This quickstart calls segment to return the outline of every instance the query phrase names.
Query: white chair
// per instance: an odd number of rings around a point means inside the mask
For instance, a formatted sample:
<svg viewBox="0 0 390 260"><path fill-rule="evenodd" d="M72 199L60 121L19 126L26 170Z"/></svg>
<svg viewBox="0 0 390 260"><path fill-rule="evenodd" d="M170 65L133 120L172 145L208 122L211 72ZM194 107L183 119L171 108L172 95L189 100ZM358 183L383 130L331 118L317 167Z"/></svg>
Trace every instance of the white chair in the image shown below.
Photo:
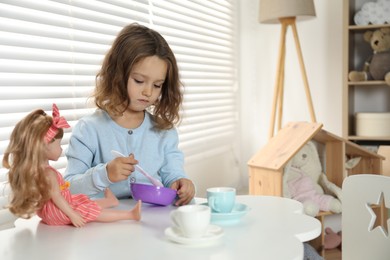
<svg viewBox="0 0 390 260"><path fill-rule="evenodd" d="M9 184L8 181L7 171L4 169L0 169L0 231L6 229L12 228L15 227L14 223L17 218L17 217L10 212L8 208L7 210L5 207L9 202L9 196L11 192L11 189Z"/></svg>
<svg viewBox="0 0 390 260"><path fill-rule="evenodd" d="M389 235L390 223L387 217L387 212L390 207L390 177L381 175L369 174L350 175L344 179L342 190L343 194L342 207L342 259L349 260L357 260L361 259L390 260L390 240ZM377 204L382 206L369 206Z"/></svg>
<svg viewBox="0 0 390 260"><path fill-rule="evenodd" d="M0 231L5 229L14 228L15 226L15 224L14 223L17 218L14 214L9 211L10 210L3 207L8 204L8 196L0 196Z"/></svg>

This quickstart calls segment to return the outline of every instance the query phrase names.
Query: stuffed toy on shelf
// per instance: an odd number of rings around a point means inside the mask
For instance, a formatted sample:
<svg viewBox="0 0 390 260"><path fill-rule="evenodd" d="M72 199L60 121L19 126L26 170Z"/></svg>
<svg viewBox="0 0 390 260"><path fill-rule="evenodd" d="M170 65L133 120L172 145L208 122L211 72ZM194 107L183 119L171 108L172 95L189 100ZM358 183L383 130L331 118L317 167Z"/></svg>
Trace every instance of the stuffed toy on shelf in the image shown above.
<svg viewBox="0 0 390 260"><path fill-rule="evenodd" d="M390 28L386 27L372 31L370 30L365 32L363 36L364 40L370 43L373 53L367 60L362 71L358 71L356 70L350 71L348 76L350 81L355 82L371 80L384 80L386 84L390 86Z"/></svg>
<svg viewBox="0 0 390 260"><path fill-rule="evenodd" d="M312 141L308 141L287 164L284 170L283 179L283 196L297 200L303 203L305 214L315 217L319 211L330 211L336 213L340 213L342 209L341 205L342 193L341 188L329 181L323 171L316 146Z"/></svg>

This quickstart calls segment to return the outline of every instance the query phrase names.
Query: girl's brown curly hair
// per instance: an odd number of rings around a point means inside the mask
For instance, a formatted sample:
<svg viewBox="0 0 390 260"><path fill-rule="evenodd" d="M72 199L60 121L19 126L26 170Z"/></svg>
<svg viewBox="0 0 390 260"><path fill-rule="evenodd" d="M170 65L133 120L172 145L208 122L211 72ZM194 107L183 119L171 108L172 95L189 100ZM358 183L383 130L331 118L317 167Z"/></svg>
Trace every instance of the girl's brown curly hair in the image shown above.
<svg viewBox="0 0 390 260"><path fill-rule="evenodd" d="M179 111L183 98L176 59L168 44L162 36L157 32L151 29L141 25L133 23L123 28L115 40L111 48L104 59L102 66L96 77L96 87L93 95L96 105L113 116L121 116L131 102L127 93L127 83L132 69L135 64L145 58L151 56L157 56L166 62L168 66L166 79L163 85L160 98L151 110L151 112L154 116L155 127L159 129L169 129L180 121Z"/></svg>

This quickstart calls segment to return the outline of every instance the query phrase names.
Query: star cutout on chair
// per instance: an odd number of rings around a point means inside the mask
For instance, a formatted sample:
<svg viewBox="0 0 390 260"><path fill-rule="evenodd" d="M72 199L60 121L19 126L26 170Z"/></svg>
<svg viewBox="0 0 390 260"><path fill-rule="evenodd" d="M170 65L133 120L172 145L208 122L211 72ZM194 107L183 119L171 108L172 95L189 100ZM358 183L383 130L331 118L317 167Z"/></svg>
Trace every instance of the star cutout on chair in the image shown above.
<svg viewBox="0 0 390 260"><path fill-rule="evenodd" d="M389 210L386 207L384 196L383 192L381 192L379 199L379 204L375 204L367 203L366 205L368 210L371 215L371 219L369 225L369 231L373 231L374 229L378 228L383 232L385 236L388 236L388 229L387 220L389 219L380 218L380 214L381 215L387 216L381 211L385 210ZM380 223L380 221L375 221L378 219L383 219L383 223ZM373 209L374 207L376 210L375 212Z"/></svg>

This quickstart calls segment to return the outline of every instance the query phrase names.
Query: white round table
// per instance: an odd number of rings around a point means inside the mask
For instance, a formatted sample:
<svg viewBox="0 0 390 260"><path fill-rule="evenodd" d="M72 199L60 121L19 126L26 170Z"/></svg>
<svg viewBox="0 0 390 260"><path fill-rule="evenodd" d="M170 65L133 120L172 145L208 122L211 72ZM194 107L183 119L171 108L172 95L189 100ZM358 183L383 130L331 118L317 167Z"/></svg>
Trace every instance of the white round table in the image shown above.
<svg viewBox="0 0 390 260"><path fill-rule="evenodd" d="M316 238L321 233L321 223L316 219L302 214L302 204L296 201L280 197L244 195L246 196L237 196L237 202L245 204L252 209L235 224L221 225L225 234L215 243L208 245L183 245L172 242L164 235L164 230L172 225L168 214L177 207L172 206L162 207L144 203L142 207L142 218L141 222L129 221L123 221L111 223L89 223L82 228L76 228L72 226L49 226L41 223L38 216L28 220L17 219L15 228L0 231L0 259L5 260L45 259L68 260L82 260L89 259L98 260L141 259L139 260L158 259L198 260L205 259L215 260L256 259L284 259L288 260L303 259L303 242ZM136 203L132 200L121 200L118 209L130 208ZM194 203L204 203L206 199L196 198Z"/></svg>

